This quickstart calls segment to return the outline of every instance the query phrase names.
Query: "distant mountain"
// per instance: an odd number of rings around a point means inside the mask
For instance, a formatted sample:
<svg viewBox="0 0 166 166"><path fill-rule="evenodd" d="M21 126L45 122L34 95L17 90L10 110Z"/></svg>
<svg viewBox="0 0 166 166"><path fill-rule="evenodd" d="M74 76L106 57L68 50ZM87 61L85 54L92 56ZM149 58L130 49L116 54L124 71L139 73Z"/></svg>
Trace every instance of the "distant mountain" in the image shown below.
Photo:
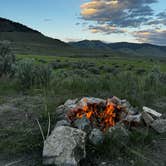
<svg viewBox="0 0 166 166"><path fill-rule="evenodd" d="M81 48L98 49L102 48L103 49L111 49L115 50L124 49L128 49L135 50L143 48L155 48L165 50L166 48L166 46L159 46L146 43L132 43L124 42L110 43L106 43L99 40L81 40L83 41L73 42L69 42L70 45L76 47Z"/></svg>
<svg viewBox="0 0 166 166"><path fill-rule="evenodd" d="M108 45L105 43L99 40L92 40L94 41L86 40L82 40L84 41L73 42L69 42L70 45L78 48L84 48L88 49L86 48L91 49L109 49L110 48L109 45Z"/></svg>
<svg viewBox="0 0 166 166"><path fill-rule="evenodd" d="M16 53L29 54L56 54L60 50L69 49L70 47L68 44L59 40L44 36L43 34L36 30L34 30L26 26L19 23L14 22L7 19L1 18L0 19L0 41L6 41L10 42L13 48L13 49Z"/></svg>
<svg viewBox="0 0 166 166"><path fill-rule="evenodd" d="M82 40L84 41L73 42L69 42L69 43L71 46L83 49L95 49L97 50L102 49L106 51L110 51L109 50L116 52L117 51L123 54L126 54L138 56L165 56L166 58L166 46L159 46L146 43L131 43L125 42L111 43L107 43L97 40Z"/></svg>
<svg viewBox="0 0 166 166"><path fill-rule="evenodd" d="M135 50L143 48L153 48L165 50L166 48L166 46L159 46L146 43L133 43L123 42L119 42L117 43L112 43L108 44L110 48L111 46L112 49L116 49L127 48L133 50Z"/></svg>
<svg viewBox="0 0 166 166"><path fill-rule="evenodd" d="M113 43L106 43L99 40L82 40L84 41L66 43L59 40L48 37L39 32L19 23L4 18L0 18L0 44L3 42L10 42L12 47L13 51L18 54L45 55L72 56L128 56L146 56L153 57L151 56L160 57L166 57L166 46L158 46L150 44L142 43L144 44L130 43L125 42Z"/></svg>

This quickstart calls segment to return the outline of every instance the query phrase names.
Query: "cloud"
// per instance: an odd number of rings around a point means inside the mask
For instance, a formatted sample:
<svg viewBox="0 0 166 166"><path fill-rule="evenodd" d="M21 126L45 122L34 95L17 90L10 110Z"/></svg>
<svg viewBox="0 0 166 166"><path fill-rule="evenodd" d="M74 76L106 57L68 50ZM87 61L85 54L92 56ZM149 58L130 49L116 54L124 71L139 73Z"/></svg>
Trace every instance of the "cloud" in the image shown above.
<svg viewBox="0 0 166 166"><path fill-rule="evenodd" d="M153 18L154 19L148 22L148 25L160 25L158 24L163 25L165 25L166 27L166 10L164 11L159 13Z"/></svg>
<svg viewBox="0 0 166 166"><path fill-rule="evenodd" d="M81 24L78 22L74 24L77 26Z"/></svg>
<svg viewBox="0 0 166 166"><path fill-rule="evenodd" d="M125 33L126 31L122 29L116 28L115 26L111 26L107 24L102 24L104 25L98 25L94 26L96 25L91 25L88 27L91 32L94 33L102 33L106 35L108 34L119 33Z"/></svg>
<svg viewBox="0 0 166 166"><path fill-rule="evenodd" d="M81 5L81 19L88 23L88 29L93 33L101 33L106 35L123 33L135 38L137 41L161 45L166 45L166 30L164 30L166 26L166 10L156 14L152 8L152 4L157 2L160 0L88 0L90 1Z"/></svg>
<svg viewBox="0 0 166 166"><path fill-rule="evenodd" d="M166 10L164 10L164 11L157 14L157 16L159 19L163 19L166 18Z"/></svg>
<svg viewBox="0 0 166 166"><path fill-rule="evenodd" d="M44 21L45 22L49 22L53 21L53 20L49 18L45 18Z"/></svg>
<svg viewBox="0 0 166 166"><path fill-rule="evenodd" d="M150 8L150 4L157 2L157 0L91 0L90 2L84 3L81 7L81 13L82 19L91 21L102 22L115 26L120 27L136 27L142 24L143 24L150 19L150 18L154 13L151 7Z"/></svg>
<svg viewBox="0 0 166 166"><path fill-rule="evenodd" d="M148 43L150 43L158 45L166 45L166 30L156 29L154 30L146 30L133 32L133 34L139 42Z"/></svg>

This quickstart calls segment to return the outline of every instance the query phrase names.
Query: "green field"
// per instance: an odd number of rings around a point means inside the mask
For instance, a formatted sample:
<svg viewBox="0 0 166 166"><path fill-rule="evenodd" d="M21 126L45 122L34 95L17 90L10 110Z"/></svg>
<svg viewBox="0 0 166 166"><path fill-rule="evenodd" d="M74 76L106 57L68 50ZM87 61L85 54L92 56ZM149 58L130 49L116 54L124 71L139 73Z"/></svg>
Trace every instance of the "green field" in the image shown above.
<svg viewBox="0 0 166 166"><path fill-rule="evenodd" d="M166 106L166 60L162 59L125 57L73 57L51 56L23 55L16 55L16 65L28 59L33 60L30 64L32 68L37 66L41 66L40 70L45 66L49 66L51 71L48 81L45 85L39 81L28 84L29 80L34 73L34 70L26 70L29 74L27 79L21 79L17 72L13 77L4 76L0 78L0 109L3 105L7 105L9 109L1 113L0 121L0 145L1 153L5 155L28 154L32 152L32 151L38 155L37 161L39 166L41 163L42 139L36 121L38 118L46 134L48 119L47 113L51 113L51 123L53 128L56 121L56 114L55 110L57 106L64 103L67 99L76 98L80 98L84 96L92 96L96 97L107 98L112 95L127 99L132 105L137 107L142 112L142 106L145 105L165 114ZM91 147L87 147L90 155L91 155L91 148L95 150L96 154L105 156L106 160L114 155L113 161L120 157L127 165L131 164L130 161L133 160L135 166L138 165L146 165L151 160L152 165L161 164L165 163L164 155L166 150L165 143L166 135L158 135L152 131L144 133L135 131L131 136L131 140L127 149L120 151L112 145L108 145L112 148L107 147L94 149ZM161 142L164 144L156 158L153 158L155 154L151 148L154 141ZM40 72L46 73L45 70ZM12 106L12 111L9 110ZM24 68L19 68L20 70Z"/></svg>
<svg viewBox="0 0 166 166"><path fill-rule="evenodd" d="M51 62L58 61L70 63L75 63L79 62L88 63L93 63L98 67L103 65L108 66L110 67L115 65L119 65L120 68L127 70L129 66L130 67L133 66L133 69L142 69L149 70L156 66L160 68L160 70L165 72L166 70L166 59L161 59L142 57L120 57L75 57L77 56L73 57L51 56L47 56L29 55L17 55L17 58L20 59L28 58L30 59L34 59L37 61L43 60L44 61L48 63ZM69 65L70 67L70 64Z"/></svg>

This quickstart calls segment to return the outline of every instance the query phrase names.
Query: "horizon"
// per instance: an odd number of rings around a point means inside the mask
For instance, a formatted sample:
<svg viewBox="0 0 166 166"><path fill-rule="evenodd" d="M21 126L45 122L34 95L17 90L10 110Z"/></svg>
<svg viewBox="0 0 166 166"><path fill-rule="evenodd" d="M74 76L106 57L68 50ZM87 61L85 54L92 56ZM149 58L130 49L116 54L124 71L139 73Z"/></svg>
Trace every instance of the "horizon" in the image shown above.
<svg viewBox="0 0 166 166"><path fill-rule="evenodd" d="M58 1L49 0L46 2L43 0L39 0L35 1L29 0L28 2L24 0L15 2L10 2L10 0L2 0L1 4L2 8L0 12L0 17L8 19L12 21L20 23L38 31L47 36L67 42L79 41L86 40L99 40L103 42L110 43L120 42L137 43L148 43L156 45L166 45L166 9L164 6L165 3L164 0L144 0L136 1L130 0L126 1L118 0L71 0L67 2L63 0L56 0Z"/></svg>

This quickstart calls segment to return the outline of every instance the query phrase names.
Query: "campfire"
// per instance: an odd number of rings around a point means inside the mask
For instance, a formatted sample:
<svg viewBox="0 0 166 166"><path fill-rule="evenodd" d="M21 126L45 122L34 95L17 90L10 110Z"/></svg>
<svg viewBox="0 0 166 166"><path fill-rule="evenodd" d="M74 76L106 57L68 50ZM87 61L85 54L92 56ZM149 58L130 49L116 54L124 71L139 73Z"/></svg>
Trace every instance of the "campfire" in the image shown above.
<svg viewBox="0 0 166 166"><path fill-rule="evenodd" d="M95 146L103 144L105 139L110 139L110 141L118 140L119 149L128 144L130 134L133 130L137 130L137 128L145 129L145 127L152 128L159 133L166 133L166 119L162 118L162 114L152 109L145 106L142 109L142 110L134 108L126 99L120 99L114 96L105 100L103 99L91 97L85 97L81 99L70 99L56 109L57 121L56 125L51 134L44 143L43 154L43 164L69 165L73 165L74 166L79 165L79 162L86 157L86 143Z"/></svg>
<svg viewBox="0 0 166 166"><path fill-rule="evenodd" d="M123 114L123 119L127 114L126 107L123 105L117 97L113 96L114 97L109 98L105 101L93 102L87 99L88 98L83 98L79 104L68 112L68 118L72 124L75 120L85 117L90 120L92 126L100 129L100 130L105 131L109 128L115 126L116 123L122 120L122 116Z"/></svg>

